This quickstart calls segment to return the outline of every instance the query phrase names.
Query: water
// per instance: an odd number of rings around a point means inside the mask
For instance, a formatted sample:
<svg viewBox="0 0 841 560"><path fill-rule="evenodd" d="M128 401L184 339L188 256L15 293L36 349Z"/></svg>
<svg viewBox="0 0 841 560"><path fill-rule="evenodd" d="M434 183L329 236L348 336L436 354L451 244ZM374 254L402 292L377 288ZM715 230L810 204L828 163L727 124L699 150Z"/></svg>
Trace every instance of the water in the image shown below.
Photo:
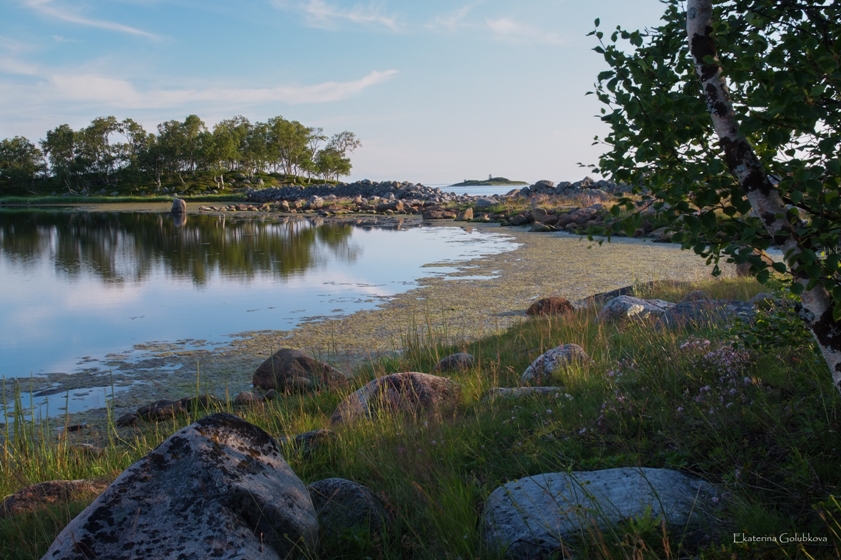
<svg viewBox="0 0 841 560"><path fill-rule="evenodd" d="M422 227L403 230L363 228L269 218L191 215L182 227L167 214L119 212L1 211L0 222L0 377L12 378L56 372L81 372L108 356L151 341L188 340L195 348L228 342L231 335L248 331L292 329L303 321L341 315L376 306L386 298L415 287L420 278L453 272L452 263L515 248L505 236L454 227Z"/></svg>

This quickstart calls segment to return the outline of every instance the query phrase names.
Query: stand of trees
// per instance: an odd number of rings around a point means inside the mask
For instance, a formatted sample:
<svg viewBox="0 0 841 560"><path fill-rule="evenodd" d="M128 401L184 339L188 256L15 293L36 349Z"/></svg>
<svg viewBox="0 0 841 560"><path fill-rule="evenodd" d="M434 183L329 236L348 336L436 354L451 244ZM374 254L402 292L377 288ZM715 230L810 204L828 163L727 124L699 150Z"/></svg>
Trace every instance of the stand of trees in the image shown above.
<svg viewBox="0 0 841 560"><path fill-rule="evenodd" d="M130 118L119 122L114 116L95 118L86 128L74 130L66 123L48 131L38 147L26 138L20 137L0 140L0 194L19 192L35 193L48 189L77 193L93 188L136 187L152 184L159 190L164 181L177 180L181 186L186 186L185 178L195 178L197 173L209 174L220 187L225 187L225 172L241 173L252 178L258 173L277 173L311 178L336 179L351 172L349 153L362 145L353 133L346 131L327 137L322 130L277 116L265 122L251 122L241 115L221 121L210 130L197 115L190 115L183 121L171 120L159 124L155 135Z"/></svg>

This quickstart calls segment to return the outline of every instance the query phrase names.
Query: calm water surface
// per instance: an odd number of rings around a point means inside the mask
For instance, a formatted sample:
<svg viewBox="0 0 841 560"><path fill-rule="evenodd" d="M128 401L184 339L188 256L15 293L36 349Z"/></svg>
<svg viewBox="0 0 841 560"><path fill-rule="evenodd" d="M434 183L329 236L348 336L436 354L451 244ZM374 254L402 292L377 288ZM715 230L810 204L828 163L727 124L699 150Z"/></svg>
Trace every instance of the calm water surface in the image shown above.
<svg viewBox="0 0 841 560"><path fill-rule="evenodd" d="M307 221L192 215L179 227L168 214L116 212L24 211L0 210L0 376L8 378L44 373L77 371L113 352L124 351L139 343L196 339L195 345L221 343L244 331L289 329L308 319L346 314L375 306L385 298L415 287L419 278L453 271L445 264L510 250L515 246L504 236L452 227L425 227L400 230L361 228L335 224L315 225ZM428 263L445 263L430 268Z"/></svg>

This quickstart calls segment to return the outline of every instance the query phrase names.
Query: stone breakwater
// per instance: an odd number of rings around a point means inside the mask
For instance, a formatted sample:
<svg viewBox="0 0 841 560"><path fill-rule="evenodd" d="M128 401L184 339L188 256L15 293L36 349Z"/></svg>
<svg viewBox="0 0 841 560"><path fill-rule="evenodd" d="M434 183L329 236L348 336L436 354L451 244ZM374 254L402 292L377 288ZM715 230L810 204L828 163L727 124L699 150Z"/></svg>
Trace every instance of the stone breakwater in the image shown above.
<svg viewBox="0 0 841 560"><path fill-rule="evenodd" d="M503 195L480 196L463 194L459 195L437 188L409 182L390 181L374 182L367 180L350 183L307 185L293 185L256 190L252 189L246 190L248 201L262 203L284 201L308 200L314 197L327 198L353 198L360 197L364 199L376 198L388 200L415 200L425 202L445 203L450 202L470 203L482 199L499 200L512 197L530 197L536 195L560 195L569 196L582 194L610 196L631 191L630 187L604 180L595 181L587 176L583 180L574 182L563 181L556 185L551 181L544 180L520 189L514 189Z"/></svg>

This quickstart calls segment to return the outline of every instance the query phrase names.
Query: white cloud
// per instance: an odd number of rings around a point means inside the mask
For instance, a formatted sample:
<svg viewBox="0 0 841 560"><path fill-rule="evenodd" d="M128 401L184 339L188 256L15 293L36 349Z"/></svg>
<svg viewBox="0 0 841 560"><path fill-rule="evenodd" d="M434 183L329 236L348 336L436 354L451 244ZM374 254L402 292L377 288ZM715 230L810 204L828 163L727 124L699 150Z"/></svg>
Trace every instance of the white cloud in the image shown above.
<svg viewBox="0 0 841 560"><path fill-rule="evenodd" d="M520 43L532 43L552 45L557 46L567 44L566 40L556 33L546 32L535 27L520 23L507 18L486 19L486 26L493 33L496 38L503 40Z"/></svg>
<svg viewBox="0 0 841 560"><path fill-rule="evenodd" d="M147 108L170 107L190 102L231 103L246 103L283 102L293 104L322 103L337 101L347 98L365 89L383 82L396 74L396 70L373 71L360 79L347 82L328 82L307 86L279 86L267 88L222 88L155 90L140 93L130 81L95 75L61 74L50 78L52 85L66 99L82 101L95 101L126 108L138 107Z"/></svg>
<svg viewBox="0 0 841 560"><path fill-rule="evenodd" d="M471 3L445 15L436 17L433 23L425 25L428 29L445 28L451 32L461 27L469 27L472 25L462 22L472 10L485 1L483 0Z"/></svg>
<svg viewBox="0 0 841 560"><path fill-rule="evenodd" d="M393 30L400 30L400 25L395 17L384 14L379 4L372 3L355 5L352 9L345 9L329 3L324 0L306 0L302 1L282 0L274 0L274 6L281 9L295 11L303 14L308 25L319 28L330 29L335 28L340 22L348 22L363 25L380 25Z"/></svg>
<svg viewBox="0 0 841 560"><path fill-rule="evenodd" d="M326 103L343 100L388 80L397 74L397 70L373 71L359 79L345 82L330 81L312 85L281 85L273 87L251 88L208 87L202 88L149 89L141 90L131 80L107 75L102 72L57 70L44 68L21 61L11 56L0 56L0 73L36 78L38 84L15 84L8 82L0 90L18 100L9 106L20 104L68 102L95 103L126 109L152 109L174 107L184 104L254 104L270 102L282 102L292 104Z"/></svg>
<svg viewBox="0 0 841 560"><path fill-rule="evenodd" d="M137 28L106 20L90 19L54 5L52 0L25 0L24 5L43 15L68 22L133 35L142 36L153 39L158 39L157 35Z"/></svg>

